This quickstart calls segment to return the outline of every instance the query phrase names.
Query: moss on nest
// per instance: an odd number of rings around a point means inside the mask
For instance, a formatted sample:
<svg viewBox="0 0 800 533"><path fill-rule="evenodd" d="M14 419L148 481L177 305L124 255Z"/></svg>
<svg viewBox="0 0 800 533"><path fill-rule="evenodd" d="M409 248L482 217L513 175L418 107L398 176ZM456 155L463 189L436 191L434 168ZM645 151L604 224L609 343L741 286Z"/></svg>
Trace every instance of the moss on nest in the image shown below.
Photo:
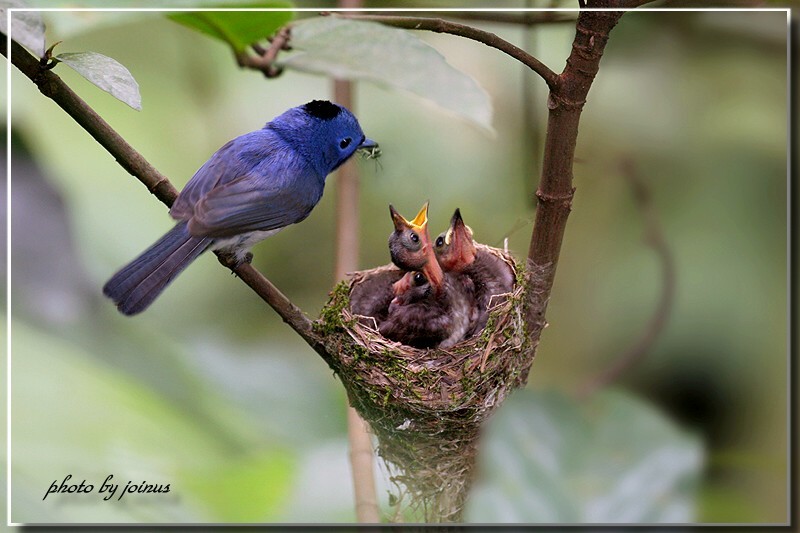
<svg viewBox="0 0 800 533"><path fill-rule="evenodd" d="M331 365L346 387L350 403L368 423L378 439L378 452L385 461L401 494L392 500L422 512L425 521L453 521L459 519L471 480L480 426L512 389L524 385L534 356L525 327L523 308L526 278L510 255L501 250L483 246L486 250L501 257L516 271L517 283L514 290L493 304L487 325L482 332L447 349L417 349L386 339L377 330L373 319L352 314L348 299L354 287L374 276L386 273L388 266L355 273L349 282L342 282L335 287L315 326L329 353L335 355ZM410 495L410 502L402 502L404 494Z"/></svg>

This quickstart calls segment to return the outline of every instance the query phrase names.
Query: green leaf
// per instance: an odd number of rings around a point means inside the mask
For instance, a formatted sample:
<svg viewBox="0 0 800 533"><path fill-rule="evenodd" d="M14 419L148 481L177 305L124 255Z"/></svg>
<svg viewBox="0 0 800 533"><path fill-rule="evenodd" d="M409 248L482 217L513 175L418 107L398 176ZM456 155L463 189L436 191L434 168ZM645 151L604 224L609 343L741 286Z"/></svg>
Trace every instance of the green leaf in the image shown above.
<svg viewBox="0 0 800 533"><path fill-rule="evenodd" d="M406 30L388 27L375 22L348 20L331 16L310 19L296 23L292 28L290 44L300 52L289 56L279 56L279 66L344 79L360 79L372 81L382 85L410 92L425 99L492 132L492 107L489 95L473 78L451 66L439 52Z"/></svg>
<svg viewBox="0 0 800 533"><path fill-rule="evenodd" d="M45 46L45 27L39 12L30 11L28 12L16 12L12 14L10 29L11 38L28 49L40 58L44 56ZM5 34L8 22L8 8L28 8L29 6L24 2L20 0L3 0L0 3L3 7L0 10L0 29Z"/></svg>
<svg viewBox="0 0 800 533"><path fill-rule="evenodd" d="M288 11L204 11L179 13L168 15L171 20L226 42L238 53L244 51L249 45L265 39L273 34L292 19L293 13L289 9L294 6L289 2L277 0L266 2L257 2L242 4L236 7L256 7L284 9Z"/></svg>
<svg viewBox="0 0 800 533"><path fill-rule="evenodd" d="M682 431L652 407L631 396L616 392L601 393L584 403L578 403L562 395L553 393L536 393L526 390L515 393L491 422L482 453L484 482L477 484L468 503L468 520L476 522L589 522L596 523L685 522L693 520L697 488L703 461L703 446L697 438Z"/></svg>
<svg viewBox="0 0 800 533"><path fill-rule="evenodd" d="M77 53L65 53L57 55L55 59L68 65L93 84L135 109L141 111L141 98L138 84L130 73L122 64L111 58L95 52L81 52Z"/></svg>

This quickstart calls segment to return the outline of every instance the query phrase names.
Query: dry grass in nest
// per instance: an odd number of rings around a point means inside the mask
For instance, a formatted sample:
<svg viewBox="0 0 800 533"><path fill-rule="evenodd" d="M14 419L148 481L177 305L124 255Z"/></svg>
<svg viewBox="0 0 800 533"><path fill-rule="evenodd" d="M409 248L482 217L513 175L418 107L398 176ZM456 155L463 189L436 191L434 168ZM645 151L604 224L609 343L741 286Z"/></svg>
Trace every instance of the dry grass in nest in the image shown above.
<svg viewBox="0 0 800 533"><path fill-rule="evenodd" d="M392 264L355 273L349 282L342 282L334 291L317 324L327 349L334 357L331 365L346 387L351 404L368 423L378 439L378 453L386 461L400 495L392 497L399 511L407 507L422 514L425 521L459 521L472 476L480 427L511 390L525 384L533 353L526 334L523 307L524 284L522 274L511 256L503 250L482 246L486 250L503 258L517 272L517 282L513 292L493 300L488 323L482 332L447 349L416 349L385 338L377 331L374 319L352 314L349 305L349 295L362 283L385 284L400 276L390 275L397 270Z"/></svg>

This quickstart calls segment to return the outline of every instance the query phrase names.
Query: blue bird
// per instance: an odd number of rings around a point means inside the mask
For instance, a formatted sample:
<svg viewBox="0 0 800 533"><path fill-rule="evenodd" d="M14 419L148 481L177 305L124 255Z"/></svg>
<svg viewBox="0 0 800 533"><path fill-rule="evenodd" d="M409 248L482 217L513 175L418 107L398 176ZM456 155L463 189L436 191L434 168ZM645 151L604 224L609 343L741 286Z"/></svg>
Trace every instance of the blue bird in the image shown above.
<svg viewBox="0 0 800 533"><path fill-rule="evenodd" d="M359 149L372 149L376 153L377 143L365 137L355 116L345 108L327 101L316 100L288 110L258 130L233 139L218 150L195 174L176 199L169 213L178 223L158 241L112 277L102 289L124 315L134 315L146 309L176 276L205 250L212 249L232 254L238 265L253 258L249 251L254 244L287 226L304 220L321 199L327 175L339 167Z"/></svg>

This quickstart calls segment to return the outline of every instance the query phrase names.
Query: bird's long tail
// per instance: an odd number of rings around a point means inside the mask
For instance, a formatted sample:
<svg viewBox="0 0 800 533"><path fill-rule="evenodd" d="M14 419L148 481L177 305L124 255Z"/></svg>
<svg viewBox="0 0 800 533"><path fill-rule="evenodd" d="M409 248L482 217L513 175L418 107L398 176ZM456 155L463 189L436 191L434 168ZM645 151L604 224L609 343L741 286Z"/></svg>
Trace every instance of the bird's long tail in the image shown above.
<svg viewBox="0 0 800 533"><path fill-rule="evenodd" d="M213 239L204 237L194 237L189 234L186 222L181 222L129 264L116 273L103 287L104 294L114 301L120 312L126 315L134 315L144 310L155 300L171 281L212 244Z"/></svg>

